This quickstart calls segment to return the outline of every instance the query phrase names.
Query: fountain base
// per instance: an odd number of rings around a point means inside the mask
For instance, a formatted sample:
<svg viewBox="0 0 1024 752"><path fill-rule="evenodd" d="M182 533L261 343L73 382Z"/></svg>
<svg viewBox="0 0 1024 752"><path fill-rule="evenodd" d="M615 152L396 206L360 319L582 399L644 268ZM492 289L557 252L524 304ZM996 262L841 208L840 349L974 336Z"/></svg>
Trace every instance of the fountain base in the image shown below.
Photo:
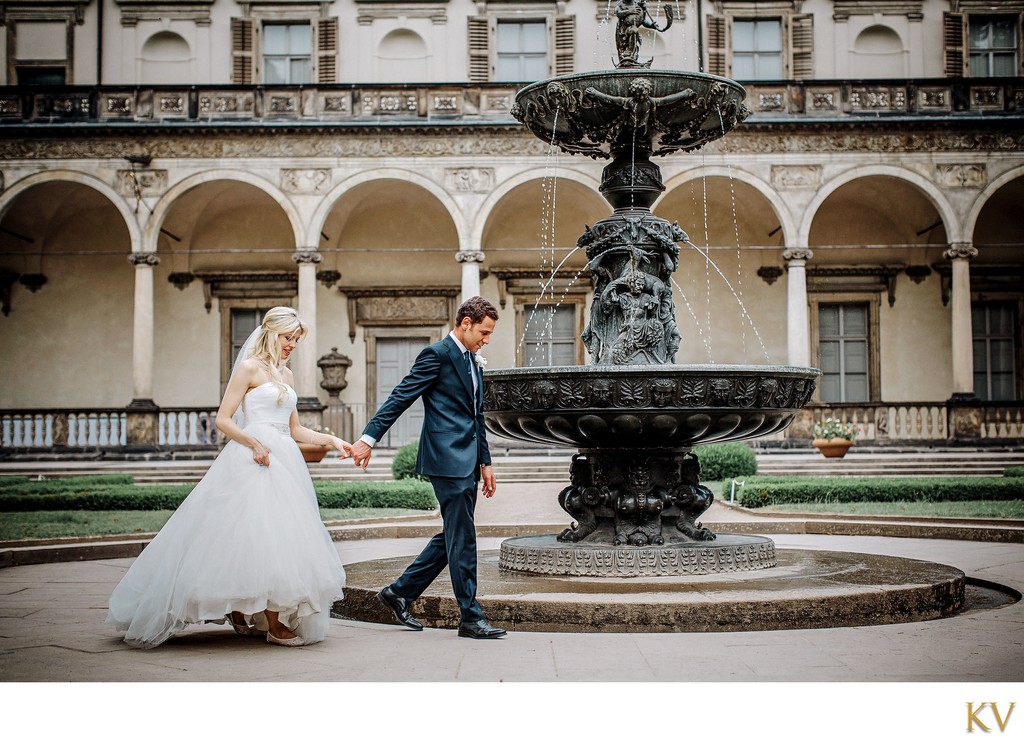
<svg viewBox="0 0 1024 752"><path fill-rule="evenodd" d="M670 541L658 546L615 545L610 541L593 540L594 536L583 542L569 544L559 541L557 536L534 536L513 538L503 541L500 549L499 568L504 572L523 574L590 577L651 577L740 572L771 568L777 564L774 544L770 539L759 536L721 534L711 541Z"/></svg>
<svg viewBox="0 0 1024 752"><path fill-rule="evenodd" d="M914 622L950 616L965 608L966 577L962 571L945 565L895 557L855 553L778 549L776 567L752 571L712 573L698 577L688 576L625 577L525 576L501 571L498 550L480 550L478 567L479 599L489 622L513 631L558 632L720 632L841 627ZM335 603L331 613L335 617L394 625L393 615L375 598L378 591L395 580L409 563L409 556L346 564L347 580L344 600ZM452 628L458 625L460 613L444 573L411 605L411 613L427 627Z"/></svg>

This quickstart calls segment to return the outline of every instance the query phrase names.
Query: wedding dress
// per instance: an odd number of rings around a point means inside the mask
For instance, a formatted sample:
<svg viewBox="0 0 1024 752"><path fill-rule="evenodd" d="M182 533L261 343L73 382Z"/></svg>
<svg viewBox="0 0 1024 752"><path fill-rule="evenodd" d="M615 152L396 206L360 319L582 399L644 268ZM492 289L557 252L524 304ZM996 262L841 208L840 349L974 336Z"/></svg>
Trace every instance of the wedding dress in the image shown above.
<svg viewBox="0 0 1024 752"><path fill-rule="evenodd" d="M125 641L135 647L148 648L157 646L189 624L225 621L225 615L237 610L246 615L247 622L262 630L268 629L263 609L279 612L280 621L308 644L322 640L328 630L332 602L342 598L345 574L333 541L322 523L312 481L299 448L290 435L288 421L298 398L289 386L280 405L281 386L269 381L250 390L242 401L246 415L245 430L261 441L270 452L269 467L257 465L250 449L234 441L228 442L202 479L132 565L110 597L107 622L126 632Z"/></svg>

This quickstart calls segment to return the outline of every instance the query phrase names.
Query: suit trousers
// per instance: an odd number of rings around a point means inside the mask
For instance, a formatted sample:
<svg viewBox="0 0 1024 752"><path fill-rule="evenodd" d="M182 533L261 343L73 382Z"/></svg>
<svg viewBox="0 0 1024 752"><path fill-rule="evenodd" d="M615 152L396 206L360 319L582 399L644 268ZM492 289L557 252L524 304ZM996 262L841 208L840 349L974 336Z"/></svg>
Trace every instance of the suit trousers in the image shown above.
<svg viewBox="0 0 1024 752"><path fill-rule="evenodd" d="M454 593L464 621L476 621L484 618L482 609L476 598L477 588L477 545L474 515L477 496L477 478L475 474L466 478L430 477L431 484L439 501L443 524L443 531L431 538L420 554L392 586L392 590L401 597L411 600L419 597L444 569L448 565Z"/></svg>

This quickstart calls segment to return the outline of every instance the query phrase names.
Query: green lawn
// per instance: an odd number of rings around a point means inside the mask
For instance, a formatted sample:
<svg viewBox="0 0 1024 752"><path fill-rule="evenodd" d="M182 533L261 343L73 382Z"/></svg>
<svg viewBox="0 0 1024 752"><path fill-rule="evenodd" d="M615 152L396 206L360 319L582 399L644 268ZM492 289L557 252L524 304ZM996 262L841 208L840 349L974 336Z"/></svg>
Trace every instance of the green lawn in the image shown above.
<svg viewBox="0 0 1024 752"><path fill-rule="evenodd" d="M880 516L896 516L950 518L973 518L1024 519L1024 501L1016 500L1002 501L952 502L875 502L853 503L811 503L770 505L756 510L760 512L810 513L819 514Z"/></svg>
<svg viewBox="0 0 1024 752"><path fill-rule="evenodd" d="M0 513L0 541L117 535L159 531L171 515L172 511L60 511L8 512ZM321 509L321 517L326 522L395 517L406 515L426 515L422 510L402 509L356 508L337 509Z"/></svg>

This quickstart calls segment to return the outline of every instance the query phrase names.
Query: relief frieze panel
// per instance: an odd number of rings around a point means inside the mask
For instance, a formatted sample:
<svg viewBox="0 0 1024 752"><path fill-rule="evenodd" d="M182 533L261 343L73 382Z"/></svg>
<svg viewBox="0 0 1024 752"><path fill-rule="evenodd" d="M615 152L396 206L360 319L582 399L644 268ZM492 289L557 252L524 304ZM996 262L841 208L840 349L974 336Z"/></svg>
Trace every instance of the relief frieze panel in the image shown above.
<svg viewBox="0 0 1024 752"><path fill-rule="evenodd" d="M293 194L324 194L330 188L330 169L282 169L281 174L281 187L285 192Z"/></svg>
<svg viewBox="0 0 1024 752"><path fill-rule="evenodd" d="M140 132L131 139L137 151L158 158L194 158L229 159L326 157L331 158L444 157L482 157L515 154L525 157L545 157L548 145L517 128L454 128L446 129L395 128L384 135L373 133L357 134L339 140L331 129L275 134L259 127L251 133L202 131L207 137L197 138L194 130L166 137ZM821 153L882 153L1010 151L1024 150L1024 131L994 128L988 131L902 130L837 131L833 126L813 126L804 130L780 132L771 125L746 124L742 131L703 147L710 154ZM78 133L72 138L50 138L32 134L0 141L0 159L122 159L124 154L124 133L116 137ZM224 100L234 106L245 106L233 95ZM214 107L214 102L200 99L200 107Z"/></svg>

